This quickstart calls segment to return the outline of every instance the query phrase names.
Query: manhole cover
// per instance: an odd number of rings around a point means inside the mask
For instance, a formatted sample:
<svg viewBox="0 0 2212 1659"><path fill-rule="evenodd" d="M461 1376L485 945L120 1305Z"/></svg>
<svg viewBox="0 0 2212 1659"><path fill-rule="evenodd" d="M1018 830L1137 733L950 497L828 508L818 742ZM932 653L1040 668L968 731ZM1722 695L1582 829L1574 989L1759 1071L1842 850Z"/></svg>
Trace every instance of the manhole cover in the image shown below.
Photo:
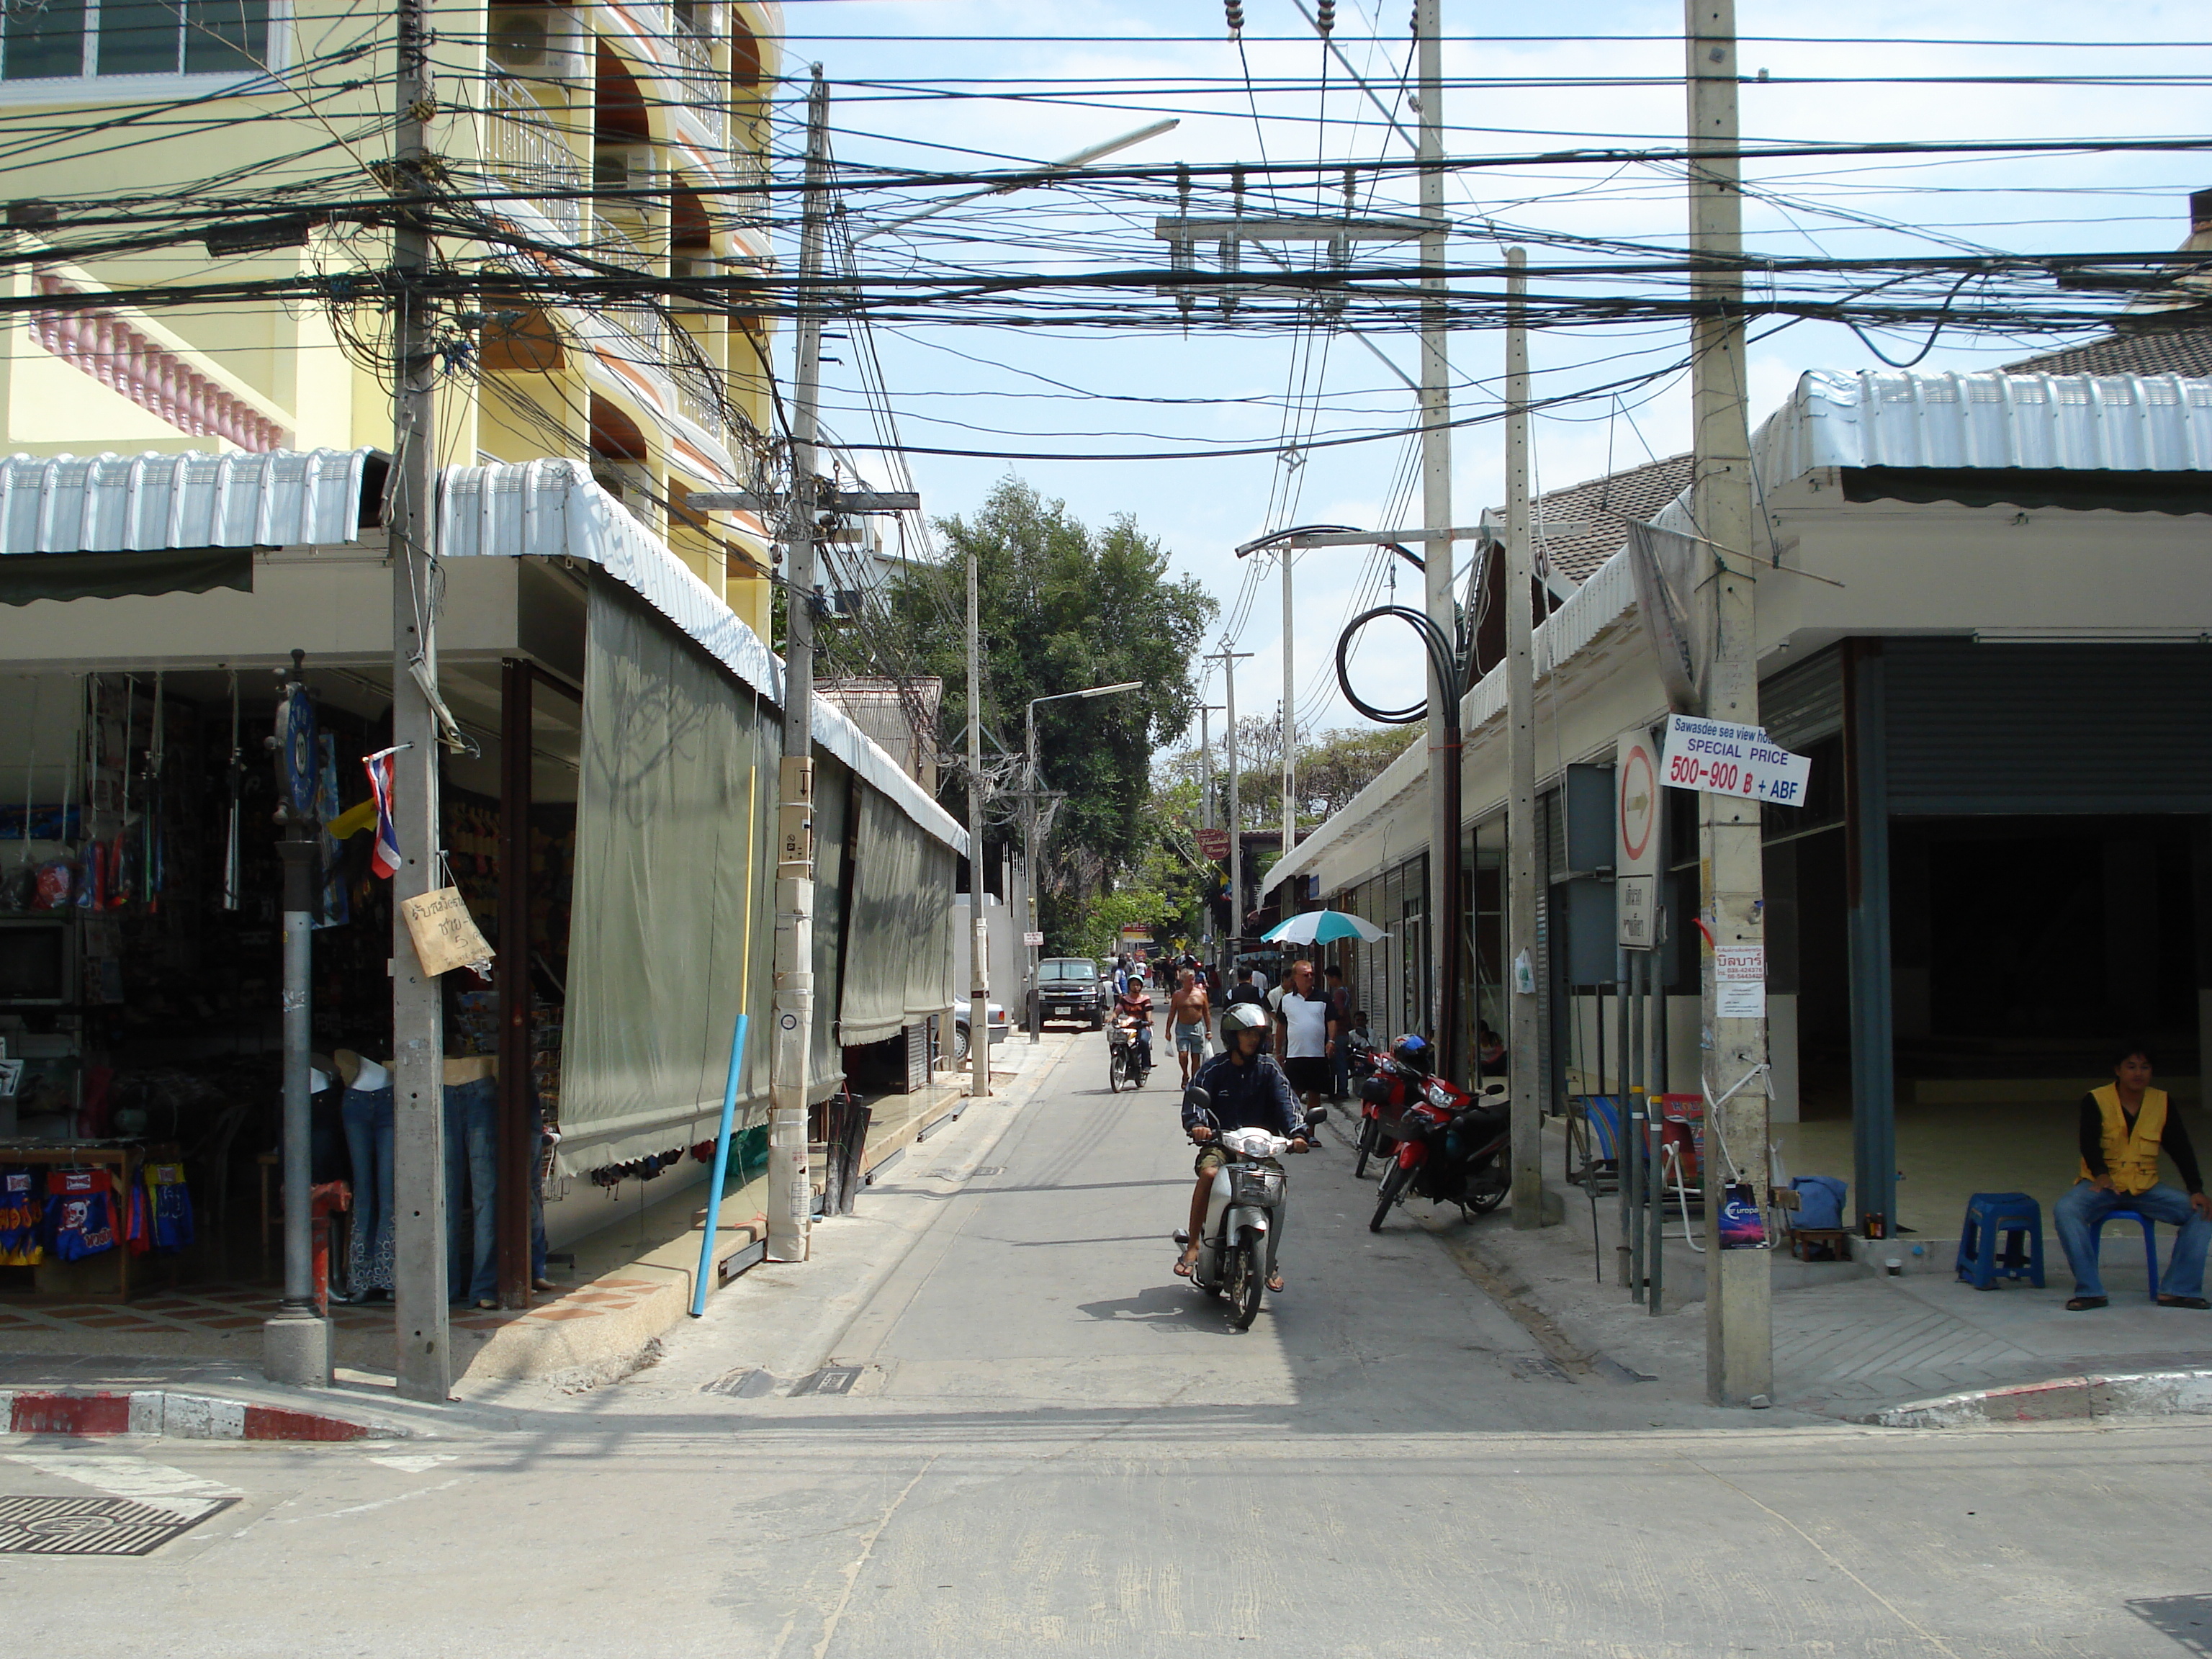
<svg viewBox="0 0 2212 1659"><path fill-rule="evenodd" d="M980 1177L993 1176L1005 1173L1004 1166L980 1166L973 1171L974 1176Z"/></svg>
<svg viewBox="0 0 2212 1659"><path fill-rule="evenodd" d="M0 1497L0 1553L96 1556L143 1556L234 1502L232 1498L179 1500L174 1507L155 1507L120 1498L59 1497Z"/></svg>
<svg viewBox="0 0 2212 1659"><path fill-rule="evenodd" d="M744 1399L758 1398L773 1390L776 1378L763 1368L741 1367L702 1385L700 1391Z"/></svg>
<svg viewBox="0 0 2212 1659"><path fill-rule="evenodd" d="M860 1368L856 1366L828 1366L797 1382L788 1392L793 1396L809 1395L843 1395L849 1394L860 1375Z"/></svg>

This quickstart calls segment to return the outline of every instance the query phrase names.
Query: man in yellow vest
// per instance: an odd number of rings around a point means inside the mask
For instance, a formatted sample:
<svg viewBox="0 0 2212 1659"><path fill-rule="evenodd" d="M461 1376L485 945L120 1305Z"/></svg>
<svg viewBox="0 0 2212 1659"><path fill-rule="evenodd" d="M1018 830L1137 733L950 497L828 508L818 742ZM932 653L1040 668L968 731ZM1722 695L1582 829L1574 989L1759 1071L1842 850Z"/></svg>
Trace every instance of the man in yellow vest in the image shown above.
<svg viewBox="0 0 2212 1659"><path fill-rule="evenodd" d="M2099 1273L2095 1225L2116 1211L2130 1210L2179 1229L2156 1302L2162 1306L2201 1310L2212 1306L2201 1293L2208 1244L2212 1244L2212 1212L2188 1136L2164 1091L2151 1087L2153 1059L2144 1044L2126 1044L2114 1055L2114 1080L2082 1097L2080 1122L2081 1178L2053 1208L2054 1224L2075 1279L2075 1295L2064 1304L2070 1312L2107 1307ZM2160 1152L2172 1159L2187 1188L2186 1194L2158 1180Z"/></svg>

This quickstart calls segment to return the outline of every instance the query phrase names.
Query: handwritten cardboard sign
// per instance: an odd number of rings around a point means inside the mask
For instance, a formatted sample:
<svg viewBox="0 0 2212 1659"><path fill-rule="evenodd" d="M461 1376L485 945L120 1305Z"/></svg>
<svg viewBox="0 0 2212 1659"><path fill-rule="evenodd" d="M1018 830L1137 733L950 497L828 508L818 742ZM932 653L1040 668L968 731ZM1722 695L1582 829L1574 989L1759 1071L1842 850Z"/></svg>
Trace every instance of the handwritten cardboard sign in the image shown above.
<svg viewBox="0 0 2212 1659"><path fill-rule="evenodd" d="M495 954L471 917L459 888L448 887L402 901L400 907L424 972L434 978L460 966L489 963Z"/></svg>

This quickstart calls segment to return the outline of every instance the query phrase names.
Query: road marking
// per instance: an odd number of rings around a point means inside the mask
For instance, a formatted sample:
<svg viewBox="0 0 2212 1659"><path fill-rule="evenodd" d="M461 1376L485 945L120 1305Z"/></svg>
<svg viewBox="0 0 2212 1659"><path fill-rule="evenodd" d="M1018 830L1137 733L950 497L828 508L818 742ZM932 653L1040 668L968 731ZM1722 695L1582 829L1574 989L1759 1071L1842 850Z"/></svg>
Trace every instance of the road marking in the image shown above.
<svg viewBox="0 0 2212 1659"><path fill-rule="evenodd" d="M460 1484L465 1477L457 1477L435 1486L418 1488L391 1497L360 1504L343 1507L313 1515L288 1517L288 1524L297 1524L306 1521L367 1513L419 1497L449 1489Z"/></svg>
<svg viewBox="0 0 2212 1659"><path fill-rule="evenodd" d="M382 1466L410 1473L424 1473L447 1462L453 1461L459 1454L439 1453L435 1454L407 1454L373 1456L367 1460Z"/></svg>
<svg viewBox="0 0 2212 1659"><path fill-rule="evenodd" d="M139 1457L117 1454L54 1454L26 1452L7 1454L10 1460L102 1492L195 1519L204 1517L226 1500L241 1495L235 1487Z"/></svg>

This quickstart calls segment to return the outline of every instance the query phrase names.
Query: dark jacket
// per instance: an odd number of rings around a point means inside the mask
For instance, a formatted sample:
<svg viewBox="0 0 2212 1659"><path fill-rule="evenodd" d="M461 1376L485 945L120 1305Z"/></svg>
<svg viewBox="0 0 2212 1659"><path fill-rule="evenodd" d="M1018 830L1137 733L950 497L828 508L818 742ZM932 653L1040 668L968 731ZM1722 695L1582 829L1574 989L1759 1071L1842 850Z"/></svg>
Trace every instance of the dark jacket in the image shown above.
<svg viewBox="0 0 2212 1659"><path fill-rule="evenodd" d="M1304 1134L1303 1125L1285 1075L1271 1058L1258 1054L1242 1066L1225 1053L1211 1059L1193 1079L1193 1088L1206 1090L1212 1097L1210 1106L1218 1130L1258 1127L1288 1138ZM1186 1131L1200 1123L1196 1107L1187 1091L1182 1118Z"/></svg>

